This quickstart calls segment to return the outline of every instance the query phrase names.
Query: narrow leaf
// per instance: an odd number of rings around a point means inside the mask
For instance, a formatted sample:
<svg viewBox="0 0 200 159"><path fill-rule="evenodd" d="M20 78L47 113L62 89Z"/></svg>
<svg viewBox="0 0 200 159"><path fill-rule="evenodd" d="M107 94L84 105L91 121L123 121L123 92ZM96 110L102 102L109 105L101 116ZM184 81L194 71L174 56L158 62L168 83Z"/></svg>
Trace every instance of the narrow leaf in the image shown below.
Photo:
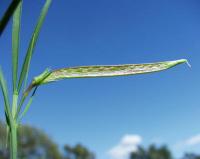
<svg viewBox="0 0 200 159"><path fill-rule="evenodd" d="M18 90L19 92L21 88L24 80L25 80L25 85L26 87L26 83L29 70L31 60L34 49L36 45L36 44L39 34L40 31L45 18L49 7L51 3L51 0L46 0L46 2L42 10L36 26L34 31L30 42L29 45L24 61L21 72L18 85Z"/></svg>
<svg viewBox="0 0 200 159"><path fill-rule="evenodd" d="M17 111L15 115L15 119L17 119L19 116L21 110L24 102L27 97L32 89L33 88L32 85L30 89L29 87L26 92L24 92L19 104L17 108ZM27 112L29 108L35 95L36 91L38 87L36 86L30 98L32 100L29 100L29 101L26 107L28 107L24 109L26 110Z"/></svg>
<svg viewBox="0 0 200 159"><path fill-rule="evenodd" d="M8 91L5 79L4 80L4 76L1 67L0 69L0 86L3 94L4 100L5 111L9 119L11 119L12 115L11 114L10 106L9 99Z"/></svg>
<svg viewBox="0 0 200 159"><path fill-rule="evenodd" d="M19 119L20 120L25 116L31 105L33 101L34 96L30 97L30 98L27 104L24 109L24 110L20 116Z"/></svg>
<svg viewBox="0 0 200 159"><path fill-rule="evenodd" d="M183 59L179 60L153 63L139 64L134 64L118 65L98 66L85 66L66 68L60 69L50 72L47 77L42 80L39 78L42 74L35 78L30 86L38 86L38 85L47 83L63 79L70 78L80 78L99 77L104 77L119 76L132 75L148 73L162 71L183 63L187 63L187 60Z"/></svg>
<svg viewBox="0 0 200 159"><path fill-rule="evenodd" d="M1 36L9 20L13 14L18 5L21 1L22 0L12 0L11 4L9 6L3 16L0 22L0 36Z"/></svg>
<svg viewBox="0 0 200 159"><path fill-rule="evenodd" d="M18 68L18 60L19 44L19 38L20 30L21 16L22 2L20 2L17 7L13 17L13 21L12 38L12 70L13 86L13 92L16 91L17 78Z"/></svg>

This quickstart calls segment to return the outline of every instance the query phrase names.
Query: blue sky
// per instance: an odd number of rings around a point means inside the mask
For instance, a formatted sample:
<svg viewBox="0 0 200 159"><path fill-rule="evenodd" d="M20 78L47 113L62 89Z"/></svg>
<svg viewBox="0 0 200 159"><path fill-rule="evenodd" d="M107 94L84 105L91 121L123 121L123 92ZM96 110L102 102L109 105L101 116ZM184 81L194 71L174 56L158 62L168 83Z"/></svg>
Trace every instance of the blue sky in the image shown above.
<svg viewBox="0 0 200 159"><path fill-rule="evenodd" d="M179 59L184 58L188 59L192 65L191 69L184 65L163 72L151 74L125 77L90 79L71 79L48 85L42 86L39 90L30 110L22 123L30 124L42 129L61 145L65 143L71 144L82 143L94 151L99 159L108 159L112 157L107 154L112 148L121 145L120 141L127 137L138 135L140 139L139 143L146 146L153 142L160 144L164 143L168 145L177 157L185 151L191 151L198 152L200 145L198 134L200 134L200 102L199 98L200 90L199 60L200 56L200 4L198 0L133 0L122 1L118 0L104 0L98 1L90 0L58 1L54 0L45 21L33 59L30 74L31 78L38 75L47 67L54 69L70 66L104 64L144 63ZM23 58L32 32L44 0L35 0L34 2L24 1L23 14L22 18L21 51L20 57ZM11 26L9 26L0 39L0 61L5 73L10 85L11 69ZM7 0L3 0L0 9L1 15L8 4ZM3 102L0 108L1 119L3 119Z"/></svg>

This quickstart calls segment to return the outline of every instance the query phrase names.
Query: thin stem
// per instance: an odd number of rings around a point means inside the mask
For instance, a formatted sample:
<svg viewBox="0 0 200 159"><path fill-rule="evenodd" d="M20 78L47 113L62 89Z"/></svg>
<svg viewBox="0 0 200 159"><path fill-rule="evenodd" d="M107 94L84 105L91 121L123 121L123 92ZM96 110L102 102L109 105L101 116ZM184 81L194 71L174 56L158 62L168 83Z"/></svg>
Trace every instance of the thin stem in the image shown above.
<svg viewBox="0 0 200 159"><path fill-rule="evenodd" d="M17 123L14 117L15 117L15 116L17 112L18 97L18 93L15 91L13 94L12 112L12 119L10 125L10 158L13 159L17 159Z"/></svg>
<svg viewBox="0 0 200 159"><path fill-rule="evenodd" d="M12 116L14 117L16 115L17 109L18 95L18 93L16 92L14 92L13 97L12 110Z"/></svg>
<svg viewBox="0 0 200 159"><path fill-rule="evenodd" d="M10 158L13 159L17 159L17 123L14 121L13 121L10 128Z"/></svg>

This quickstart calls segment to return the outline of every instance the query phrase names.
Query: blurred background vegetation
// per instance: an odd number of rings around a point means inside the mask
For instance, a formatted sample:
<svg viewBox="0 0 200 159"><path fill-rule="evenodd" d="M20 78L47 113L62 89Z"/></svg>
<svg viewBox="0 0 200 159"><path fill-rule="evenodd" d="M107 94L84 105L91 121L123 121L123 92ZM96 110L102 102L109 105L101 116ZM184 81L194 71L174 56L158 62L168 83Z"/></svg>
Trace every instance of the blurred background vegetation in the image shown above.
<svg viewBox="0 0 200 159"><path fill-rule="evenodd" d="M36 128L26 125L22 125L24 126L20 126L18 136L19 134L19 144L18 142L19 150L19 158L22 159L95 159L95 157L93 153L89 151L86 147L80 144L78 144L74 146L70 146L66 144L63 148L58 147L58 146L55 142L50 139L50 137L42 131ZM6 137L6 128L5 124L2 123L4 122L0 122L0 159L9 159L9 151L6 147L7 140Z"/></svg>
<svg viewBox="0 0 200 159"><path fill-rule="evenodd" d="M96 159L95 154L86 147L81 144L78 144L74 146L69 146L71 145L66 144L62 147L60 147L53 141L52 141L50 137L41 130L38 129L27 125L23 125L22 127L21 125L18 133L19 137L19 158L22 159ZM139 146L137 151L131 153L129 158L132 159L175 159L172 154L168 147L164 145L162 146L151 145L147 148L145 148L141 146ZM7 143L6 132L6 127L4 123L0 121L0 159L9 159L9 151L6 147ZM200 159L200 155L199 155L192 153L186 153L180 158L178 159Z"/></svg>

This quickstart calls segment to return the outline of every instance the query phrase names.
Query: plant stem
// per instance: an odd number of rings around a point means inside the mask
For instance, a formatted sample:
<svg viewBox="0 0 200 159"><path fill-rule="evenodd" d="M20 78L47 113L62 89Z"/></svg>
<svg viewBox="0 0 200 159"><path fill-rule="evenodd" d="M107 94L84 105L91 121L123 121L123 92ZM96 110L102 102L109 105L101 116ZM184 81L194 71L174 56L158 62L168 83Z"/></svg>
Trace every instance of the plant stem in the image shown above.
<svg viewBox="0 0 200 159"><path fill-rule="evenodd" d="M17 91L14 91L13 96L12 111L12 118L10 126L10 159L17 159L17 123L15 119L15 116L17 111L18 95Z"/></svg>
<svg viewBox="0 0 200 159"><path fill-rule="evenodd" d="M17 110L18 94L16 91L13 93L13 97L12 110L12 116L15 117Z"/></svg>
<svg viewBox="0 0 200 159"><path fill-rule="evenodd" d="M14 121L13 121L10 128L10 159L17 159L17 123Z"/></svg>

